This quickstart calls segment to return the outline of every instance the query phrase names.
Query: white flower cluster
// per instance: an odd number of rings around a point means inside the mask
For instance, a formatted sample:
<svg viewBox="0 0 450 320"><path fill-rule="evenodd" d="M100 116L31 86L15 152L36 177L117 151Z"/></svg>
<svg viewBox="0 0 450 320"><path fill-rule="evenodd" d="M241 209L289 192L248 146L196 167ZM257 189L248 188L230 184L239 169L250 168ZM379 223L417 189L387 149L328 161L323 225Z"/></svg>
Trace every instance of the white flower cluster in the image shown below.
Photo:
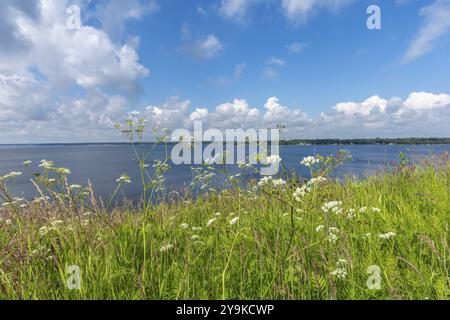
<svg viewBox="0 0 450 320"><path fill-rule="evenodd" d="M328 241L334 243L336 243L339 238L338 237L339 229L335 227L330 227L328 231Z"/></svg>
<svg viewBox="0 0 450 320"><path fill-rule="evenodd" d="M384 234L379 234L379 238L383 240L388 240L395 237L396 235L397 234L393 232L389 232Z"/></svg>
<svg viewBox="0 0 450 320"><path fill-rule="evenodd" d="M239 217L235 217L237 218L233 218L230 222L230 226L231 224L232 226L238 223L239 219Z"/></svg>
<svg viewBox="0 0 450 320"><path fill-rule="evenodd" d="M309 157L305 157L301 162L301 164L307 167L311 167L321 162L321 160L313 156L307 156Z"/></svg>
<svg viewBox="0 0 450 320"><path fill-rule="evenodd" d="M325 213L333 213L337 215L338 215L342 214L343 210L342 209L342 202L340 201L333 201L325 203L322 207L322 211Z"/></svg>
<svg viewBox="0 0 450 320"><path fill-rule="evenodd" d="M17 177L22 175L22 172L11 172L3 176L0 176L0 183L10 179L15 179Z"/></svg>
<svg viewBox="0 0 450 320"><path fill-rule="evenodd" d="M272 186L276 188L278 188L286 185L286 181L280 178L281 179L273 179L272 177L268 176L263 178L258 182L258 186L261 187L268 186Z"/></svg>
<svg viewBox="0 0 450 320"><path fill-rule="evenodd" d="M318 178L314 178L309 181L304 185L301 187L296 189L293 195L295 200L298 202L302 201L301 200L306 194L311 192L314 186L326 181L326 178L322 177L316 177Z"/></svg>
<svg viewBox="0 0 450 320"><path fill-rule="evenodd" d="M339 279L344 279L347 277L348 273L346 268L348 263L347 260L343 259L339 259L337 263L337 267L335 270L331 272L331 275Z"/></svg>
<svg viewBox="0 0 450 320"><path fill-rule="evenodd" d="M218 218L214 218L210 219L207 223L207 227L211 227L217 219Z"/></svg>
<svg viewBox="0 0 450 320"><path fill-rule="evenodd" d="M123 174L123 175L119 177L116 181L117 182L120 184L130 184L132 183L131 179L127 174Z"/></svg>
<svg viewBox="0 0 450 320"><path fill-rule="evenodd" d="M264 159L264 164L268 164L275 165L281 163L282 159L280 156L276 155L272 155L267 157Z"/></svg>
<svg viewBox="0 0 450 320"><path fill-rule="evenodd" d="M167 244L166 244L162 246L161 245L160 252L166 252L174 248L174 245L173 245L169 243Z"/></svg>

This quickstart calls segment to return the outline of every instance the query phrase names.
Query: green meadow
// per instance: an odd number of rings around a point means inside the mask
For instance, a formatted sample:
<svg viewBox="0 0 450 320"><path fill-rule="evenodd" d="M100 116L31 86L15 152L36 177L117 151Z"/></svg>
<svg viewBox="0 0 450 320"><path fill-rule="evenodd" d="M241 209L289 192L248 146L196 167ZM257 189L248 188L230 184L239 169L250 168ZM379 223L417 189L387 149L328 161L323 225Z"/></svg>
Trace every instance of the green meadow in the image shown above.
<svg viewBox="0 0 450 320"><path fill-rule="evenodd" d="M364 179L349 178L344 180L333 179L330 173L344 158L338 157L312 157L303 161L315 178L308 181L288 174L283 178L269 178L251 182L245 188L233 183L222 191L207 190L196 197L180 194L158 204L145 201L138 204L115 201L98 201L91 185L85 187L68 184L69 169L55 168L51 161L41 162L42 173L32 182L36 187L37 197L32 201L10 197L8 187L21 172L10 173L0 179L0 194L4 201L0 214L0 299L449 299L450 162L447 155L412 164L403 158L391 169ZM125 175L117 180L118 189L132 181ZM151 193L157 185L144 184L144 193ZM160 176L167 169L163 161L155 174ZM209 171L196 179L202 182L213 174ZM232 182L236 180L237 176L228 178ZM24 166L33 167L28 161Z"/></svg>

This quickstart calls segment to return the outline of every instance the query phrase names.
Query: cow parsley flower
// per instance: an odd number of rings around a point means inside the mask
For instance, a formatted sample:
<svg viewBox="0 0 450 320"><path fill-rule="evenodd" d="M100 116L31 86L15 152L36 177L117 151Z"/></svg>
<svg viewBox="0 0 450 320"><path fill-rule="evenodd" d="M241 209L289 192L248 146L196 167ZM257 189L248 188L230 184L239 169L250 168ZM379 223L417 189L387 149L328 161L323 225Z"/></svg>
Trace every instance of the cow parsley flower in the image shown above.
<svg viewBox="0 0 450 320"><path fill-rule="evenodd" d="M334 227L330 227L328 231L328 241L334 243L336 243L339 238L338 237L339 229Z"/></svg>
<svg viewBox="0 0 450 320"><path fill-rule="evenodd" d="M216 218L212 218L214 219L210 219L207 223L207 227L211 227L213 223L218 219Z"/></svg>
<svg viewBox="0 0 450 320"><path fill-rule="evenodd" d="M131 184L132 182L131 177L126 174L124 174L120 176L116 181L117 182L120 184Z"/></svg>
<svg viewBox="0 0 450 320"><path fill-rule="evenodd" d="M342 206L342 202L340 201L332 201L325 203L322 207L322 211L325 213L333 213L337 215L343 214L342 213L343 211L341 207Z"/></svg>
<svg viewBox="0 0 450 320"><path fill-rule="evenodd" d="M315 230L317 231L315 232L320 232L326 227L324 225L321 225L317 226Z"/></svg>
<svg viewBox="0 0 450 320"><path fill-rule="evenodd" d="M372 207L372 212L375 213L381 213L381 209L374 207Z"/></svg>
<svg viewBox="0 0 450 320"><path fill-rule="evenodd" d="M317 158L313 156L308 156L310 157L305 157L301 162L301 164L307 167L311 167L321 162L320 159Z"/></svg>
<svg viewBox="0 0 450 320"><path fill-rule="evenodd" d="M169 243L167 244L166 244L162 246L161 245L160 252L166 252L174 248L174 245L173 245Z"/></svg>
<svg viewBox="0 0 450 320"><path fill-rule="evenodd" d="M286 181L280 178L281 179L273 179L273 178L269 176L265 176L267 177L263 177L258 183L259 188L260 187L269 186L277 187L281 187L286 185Z"/></svg>
<svg viewBox="0 0 450 320"><path fill-rule="evenodd" d="M230 221L230 225L234 225L238 223L239 219L239 217L237 217L235 218Z"/></svg>
<svg viewBox="0 0 450 320"><path fill-rule="evenodd" d="M24 161L23 164L25 167L30 167L32 165L32 161L30 160L26 160L28 161Z"/></svg>
<svg viewBox="0 0 450 320"><path fill-rule="evenodd" d="M185 230L189 228L189 225L186 223L182 223L180 226L181 228Z"/></svg>
<svg viewBox="0 0 450 320"><path fill-rule="evenodd" d="M389 232L384 234L379 234L379 238L383 240L388 240L395 237L396 235L397 234L393 232Z"/></svg>
<svg viewBox="0 0 450 320"><path fill-rule="evenodd" d="M339 279L345 279L347 277L348 273L346 269L344 268L338 268L331 272L332 273L330 274Z"/></svg>

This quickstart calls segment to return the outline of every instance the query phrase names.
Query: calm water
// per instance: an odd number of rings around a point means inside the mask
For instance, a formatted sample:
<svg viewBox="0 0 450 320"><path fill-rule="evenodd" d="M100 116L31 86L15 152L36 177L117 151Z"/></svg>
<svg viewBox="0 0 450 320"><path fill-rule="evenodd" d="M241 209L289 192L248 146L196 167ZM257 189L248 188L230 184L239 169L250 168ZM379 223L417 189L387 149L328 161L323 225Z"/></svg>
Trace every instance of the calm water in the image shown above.
<svg viewBox="0 0 450 320"><path fill-rule="evenodd" d="M115 188L115 180L123 173L129 174L135 182L138 182L138 172L131 147L126 145L65 145L45 146L0 146L0 175L15 171L22 171L24 175L17 179L14 193L29 198L34 196L35 192L30 182L31 173L21 165L25 160L32 160L34 172L41 159L53 160L56 166L67 167L71 169L72 173L69 177L69 184L86 184L88 177L93 183L97 194L103 197L109 197ZM400 152L404 152L410 158L419 159L431 153L438 154L450 151L450 145L424 145L406 146L392 145L388 146L378 145L365 145L363 146L281 146L281 156L288 170L294 170L304 177L308 175L306 168L302 167L299 162L306 156L316 154L329 155L343 149L349 151L353 157L352 161L339 168L336 172L336 176L341 177L347 175L365 176L385 168L390 161L397 160ZM166 189L180 189L190 184L192 179L191 166L184 165L182 166L174 166L166 175ZM140 196L140 189L138 183L133 183L123 189L121 196L133 198ZM156 150L154 159L163 159L165 154L162 147ZM230 172L237 172L238 168L230 165Z"/></svg>

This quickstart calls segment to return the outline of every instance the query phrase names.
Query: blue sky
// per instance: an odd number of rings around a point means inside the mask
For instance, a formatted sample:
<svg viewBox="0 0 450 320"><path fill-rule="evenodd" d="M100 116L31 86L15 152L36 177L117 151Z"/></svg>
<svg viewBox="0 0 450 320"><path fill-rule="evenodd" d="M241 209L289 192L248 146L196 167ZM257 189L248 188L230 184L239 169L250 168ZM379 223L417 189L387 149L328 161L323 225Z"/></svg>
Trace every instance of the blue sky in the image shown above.
<svg viewBox="0 0 450 320"><path fill-rule="evenodd" d="M392 1L358 1L334 13L319 11L304 24L297 26L290 24L285 18L280 8L273 4L256 8L248 13L244 23L221 18L215 7L207 5L212 1L185 1L175 0L161 4L160 12L134 25L133 32L141 36L140 58L142 63L152 71L152 75L141 82L146 91L141 101L148 104L162 102L169 96L178 96L190 99L195 105L213 108L222 102L241 97L256 105L263 105L268 96L275 95L288 105L300 107L305 111L315 115L327 110L340 101L359 101L376 94L389 97L395 96L406 97L413 91L448 92L450 76L450 41L444 38L432 52L407 64L401 63L405 53L422 22L419 12L426 1L418 1L397 5ZM213 33L223 44L224 50L213 59L196 59L182 51L181 30L184 25L196 37L205 37ZM382 10L382 30L368 30L366 26L368 4L379 4ZM276 68L278 75L275 79L262 79L265 62L271 55L286 62L286 67ZM297 42L307 45L300 53L289 53L286 47ZM245 70L239 78L234 78L234 67L242 63L246 64ZM199 6L208 10L208 14L200 14L196 11Z"/></svg>
<svg viewBox="0 0 450 320"><path fill-rule="evenodd" d="M227 128L273 127L279 124L287 125L286 138L449 136L450 104L450 0L170 0L60 0L21 1L5 0L0 19L0 135L0 143L114 141L121 139L112 129L115 122L126 119L130 114L145 117L150 124L173 129L181 127L191 128L194 120L202 120L208 127ZM381 11L381 30L369 30L365 24L369 16L366 11L370 5L378 5ZM80 25L71 28L67 22L74 17L73 5L80 10Z"/></svg>

